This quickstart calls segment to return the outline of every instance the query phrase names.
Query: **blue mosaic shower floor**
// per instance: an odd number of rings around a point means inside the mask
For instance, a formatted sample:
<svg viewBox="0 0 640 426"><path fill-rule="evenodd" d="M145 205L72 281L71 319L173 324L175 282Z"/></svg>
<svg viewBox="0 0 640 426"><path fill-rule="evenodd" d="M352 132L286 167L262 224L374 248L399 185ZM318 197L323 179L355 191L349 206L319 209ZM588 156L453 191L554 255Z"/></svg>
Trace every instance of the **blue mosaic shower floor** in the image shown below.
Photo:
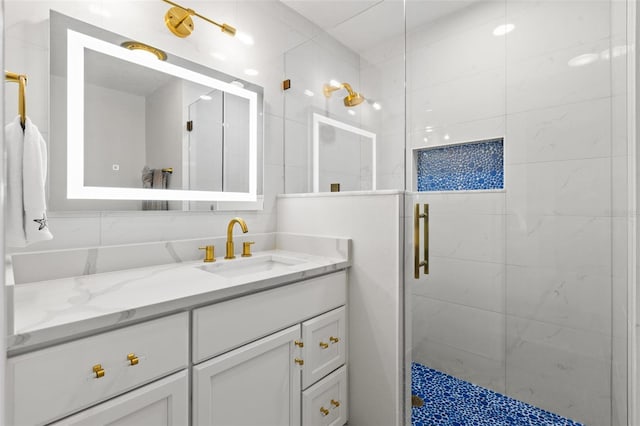
<svg viewBox="0 0 640 426"><path fill-rule="evenodd" d="M412 407L412 426L559 426L582 426L581 424L522 402L429 368L417 363L412 363L412 394L420 397L424 402L423 407Z"/></svg>

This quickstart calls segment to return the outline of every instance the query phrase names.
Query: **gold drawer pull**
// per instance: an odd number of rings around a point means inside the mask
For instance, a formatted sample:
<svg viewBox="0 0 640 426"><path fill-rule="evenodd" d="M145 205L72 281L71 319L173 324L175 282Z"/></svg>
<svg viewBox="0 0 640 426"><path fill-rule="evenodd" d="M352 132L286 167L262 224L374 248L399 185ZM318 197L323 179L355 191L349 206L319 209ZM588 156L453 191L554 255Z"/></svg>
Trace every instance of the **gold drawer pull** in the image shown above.
<svg viewBox="0 0 640 426"><path fill-rule="evenodd" d="M321 406L320 411L324 417L325 416L326 416L330 414L330 411L327 409L323 407L322 408Z"/></svg>
<svg viewBox="0 0 640 426"><path fill-rule="evenodd" d="M337 337L332 336L328 339L333 343L338 343L340 339Z"/></svg>
<svg viewBox="0 0 640 426"><path fill-rule="evenodd" d="M327 349L329 346L329 344L321 341L319 344L319 346L323 349Z"/></svg>
<svg viewBox="0 0 640 426"><path fill-rule="evenodd" d="M294 359L294 360L296 364L300 365L300 366L304 365L304 360L297 358Z"/></svg>
<svg viewBox="0 0 640 426"><path fill-rule="evenodd" d="M335 407L337 408L338 407L341 405L340 402L335 400L331 399L330 403Z"/></svg>
<svg viewBox="0 0 640 426"><path fill-rule="evenodd" d="M295 339L294 344L297 346L301 348L305 347L304 346L304 343L301 341L296 340Z"/></svg>
<svg viewBox="0 0 640 426"><path fill-rule="evenodd" d="M93 366L92 370L95 374L95 378L98 379L104 377L105 373L105 371L102 367L101 364L97 364Z"/></svg>
<svg viewBox="0 0 640 426"><path fill-rule="evenodd" d="M127 356L127 360L129 361L131 366L134 366L138 364L139 362L139 358L134 355L136 354L132 353L129 353Z"/></svg>

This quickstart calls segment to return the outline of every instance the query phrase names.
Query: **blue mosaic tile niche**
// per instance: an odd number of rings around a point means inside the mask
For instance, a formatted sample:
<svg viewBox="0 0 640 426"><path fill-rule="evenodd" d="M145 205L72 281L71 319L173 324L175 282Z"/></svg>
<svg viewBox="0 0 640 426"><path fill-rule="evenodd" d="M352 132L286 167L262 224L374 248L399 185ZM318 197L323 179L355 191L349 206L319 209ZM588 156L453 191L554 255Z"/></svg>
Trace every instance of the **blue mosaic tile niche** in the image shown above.
<svg viewBox="0 0 640 426"><path fill-rule="evenodd" d="M584 426L579 423L487 389L459 379L417 363L412 363L412 395L416 395L423 400L424 405L412 407L412 426Z"/></svg>
<svg viewBox="0 0 640 426"><path fill-rule="evenodd" d="M503 138L450 146L420 149L416 153L417 175L417 191L457 191L503 189L504 181Z"/></svg>

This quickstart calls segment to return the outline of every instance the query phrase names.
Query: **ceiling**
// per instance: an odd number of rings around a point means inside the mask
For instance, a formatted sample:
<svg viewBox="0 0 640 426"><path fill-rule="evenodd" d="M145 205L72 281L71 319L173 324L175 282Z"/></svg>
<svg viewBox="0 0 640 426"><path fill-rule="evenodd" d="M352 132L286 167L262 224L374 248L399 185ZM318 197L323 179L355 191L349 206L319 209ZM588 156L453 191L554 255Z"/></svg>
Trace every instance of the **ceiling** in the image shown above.
<svg viewBox="0 0 640 426"><path fill-rule="evenodd" d="M386 40L402 35L404 28L404 8L402 0L279 0L284 4L294 10L326 31L332 36L354 51L361 52L373 47ZM479 0L407 0L407 31L433 21L470 5Z"/></svg>

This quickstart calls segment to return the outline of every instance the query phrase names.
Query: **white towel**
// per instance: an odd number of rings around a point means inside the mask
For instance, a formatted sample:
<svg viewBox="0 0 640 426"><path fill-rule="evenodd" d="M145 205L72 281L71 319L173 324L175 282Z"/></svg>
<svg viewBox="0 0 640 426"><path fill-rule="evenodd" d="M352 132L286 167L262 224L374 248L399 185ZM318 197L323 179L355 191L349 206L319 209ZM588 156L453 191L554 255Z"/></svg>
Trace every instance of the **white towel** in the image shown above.
<svg viewBox="0 0 640 426"><path fill-rule="evenodd" d="M37 127L27 117L24 133L20 125L19 116L5 128L7 151L8 182L7 187L7 246L22 247L32 243L53 239L52 235L48 228L46 213L45 186L47 171L47 154L45 142Z"/></svg>

